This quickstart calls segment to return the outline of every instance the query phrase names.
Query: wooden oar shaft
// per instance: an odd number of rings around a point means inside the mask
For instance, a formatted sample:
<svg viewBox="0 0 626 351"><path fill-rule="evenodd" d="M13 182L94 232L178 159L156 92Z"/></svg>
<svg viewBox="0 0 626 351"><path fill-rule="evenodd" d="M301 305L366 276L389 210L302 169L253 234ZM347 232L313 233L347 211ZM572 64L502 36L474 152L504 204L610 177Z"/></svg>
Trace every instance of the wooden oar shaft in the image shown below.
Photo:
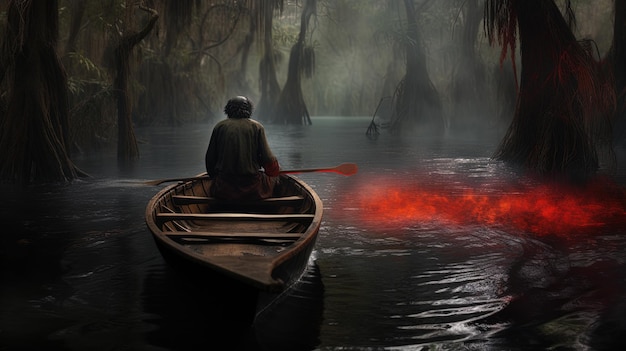
<svg viewBox="0 0 626 351"><path fill-rule="evenodd" d="M281 170L280 173L283 174L305 173L316 172L329 172L336 173L348 176L352 175L357 173L358 169L357 165L353 163L344 163L335 167L327 168L296 169L290 170ZM186 181L208 177L206 173L199 176L180 178L171 178L148 181L143 184L150 185L159 185L163 183L177 181Z"/></svg>
<svg viewBox="0 0 626 351"><path fill-rule="evenodd" d="M281 170L280 173L283 174L301 173L316 172L335 172L337 171L333 168L323 169L325 168L320 168L318 169L303 169L285 170Z"/></svg>
<svg viewBox="0 0 626 351"><path fill-rule="evenodd" d="M161 179L149 181L144 182L144 184L149 185L155 185L153 186L159 185L163 183L169 182L180 181L185 181L203 178L208 178L208 175L204 174L199 176L192 177L176 178L171 178Z"/></svg>
<svg viewBox="0 0 626 351"><path fill-rule="evenodd" d="M344 163L337 166L329 168L317 168L307 169L285 170L281 170L280 173L283 174L296 173L319 172L328 172L337 173L348 176L352 175L357 173L358 169L357 165L353 163Z"/></svg>

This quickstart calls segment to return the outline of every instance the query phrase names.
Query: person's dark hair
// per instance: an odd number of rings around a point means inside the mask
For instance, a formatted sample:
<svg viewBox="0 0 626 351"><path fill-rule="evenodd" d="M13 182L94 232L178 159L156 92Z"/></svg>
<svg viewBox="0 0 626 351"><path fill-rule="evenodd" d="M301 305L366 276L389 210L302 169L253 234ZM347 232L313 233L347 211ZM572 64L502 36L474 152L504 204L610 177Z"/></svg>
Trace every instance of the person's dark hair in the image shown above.
<svg viewBox="0 0 626 351"><path fill-rule="evenodd" d="M229 118L250 118L253 110L253 106L249 99L243 96L237 96L230 99L225 106L224 111Z"/></svg>

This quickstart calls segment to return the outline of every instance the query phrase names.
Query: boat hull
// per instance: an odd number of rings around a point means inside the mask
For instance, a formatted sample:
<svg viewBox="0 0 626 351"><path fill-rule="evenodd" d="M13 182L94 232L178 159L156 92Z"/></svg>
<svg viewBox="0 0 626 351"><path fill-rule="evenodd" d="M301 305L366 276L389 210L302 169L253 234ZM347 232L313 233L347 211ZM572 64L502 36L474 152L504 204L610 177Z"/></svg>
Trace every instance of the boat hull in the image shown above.
<svg viewBox="0 0 626 351"><path fill-rule="evenodd" d="M257 311L272 301L272 297L283 293L300 278L307 267L316 241L322 217L322 202L314 191L305 183L293 176L283 174L272 198L263 201L241 202L226 202L209 197L210 179L204 177L168 186L153 197L146 208L146 223L163 258L180 273L208 285L212 293L229 297L248 307L254 305Z"/></svg>

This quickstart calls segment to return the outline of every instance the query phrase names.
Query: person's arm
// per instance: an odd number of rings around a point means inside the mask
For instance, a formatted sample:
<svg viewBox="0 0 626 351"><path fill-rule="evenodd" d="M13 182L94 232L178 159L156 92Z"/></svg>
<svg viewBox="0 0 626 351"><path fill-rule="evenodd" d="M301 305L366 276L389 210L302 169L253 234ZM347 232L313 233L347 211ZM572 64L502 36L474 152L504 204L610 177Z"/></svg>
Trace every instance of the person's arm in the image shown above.
<svg viewBox="0 0 626 351"><path fill-rule="evenodd" d="M264 168L265 173L269 176L275 177L279 175L280 170L280 166L277 159L273 154L270 148L266 138L264 128L261 126L259 129L259 153L262 167Z"/></svg>
<svg viewBox="0 0 626 351"><path fill-rule="evenodd" d="M210 177L216 176L216 170L215 169L217 161L218 156L217 145L217 140L218 138L216 130L218 128L214 128L212 133L205 157L205 165L207 173Z"/></svg>

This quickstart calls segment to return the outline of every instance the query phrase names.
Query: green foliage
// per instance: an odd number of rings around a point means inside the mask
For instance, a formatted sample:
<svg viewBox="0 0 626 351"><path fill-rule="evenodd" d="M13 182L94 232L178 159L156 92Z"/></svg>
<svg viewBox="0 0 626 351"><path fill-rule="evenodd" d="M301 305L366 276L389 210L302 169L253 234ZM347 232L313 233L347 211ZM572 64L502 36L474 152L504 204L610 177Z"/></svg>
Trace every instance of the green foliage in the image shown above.
<svg viewBox="0 0 626 351"><path fill-rule="evenodd" d="M298 34L299 27L295 25L289 24L288 25L275 23L273 27L272 34L272 38L275 45L279 47L283 47L287 48L292 46L298 39Z"/></svg>
<svg viewBox="0 0 626 351"><path fill-rule="evenodd" d="M107 76L106 72L87 57L78 53L71 52L67 54L65 64L71 66L74 70L74 74L68 77L68 88L71 95L77 96L83 94L85 91L85 86L95 84L105 86L107 85Z"/></svg>

